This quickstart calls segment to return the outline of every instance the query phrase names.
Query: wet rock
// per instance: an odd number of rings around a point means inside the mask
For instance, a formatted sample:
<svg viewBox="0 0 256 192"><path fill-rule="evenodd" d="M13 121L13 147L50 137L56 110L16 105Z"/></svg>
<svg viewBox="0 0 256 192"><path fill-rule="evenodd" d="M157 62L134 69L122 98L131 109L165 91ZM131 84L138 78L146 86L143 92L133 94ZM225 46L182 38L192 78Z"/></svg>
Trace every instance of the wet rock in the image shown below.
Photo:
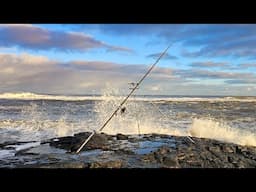
<svg viewBox="0 0 256 192"><path fill-rule="evenodd" d="M243 154L244 151L247 151L247 148L242 146L236 146L235 149L236 153L241 154Z"/></svg>
<svg viewBox="0 0 256 192"><path fill-rule="evenodd" d="M203 165L201 161L199 160L188 160L187 162L189 166L189 167L194 168L202 168Z"/></svg>
<svg viewBox="0 0 256 192"><path fill-rule="evenodd" d="M126 135L121 134L117 134L116 136L117 140L128 140L128 136Z"/></svg>
<svg viewBox="0 0 256 192"><path fill-rule="evenodd" d="M136 153L134 151L127 149L119 149L114 151L116 152L114 153L121 154L129 155L133 155Z"/></svg>
<svg viewBox="0 0 256 192"><path fill-rule="evenodd" d="M169 151L170 153L170 148L166 146L162 146L162 147L158 149L155 153L157 153L163 155L168 153Z"/></svg>
<svg viewBox="0 0 256 192"><path fill-rule="evenodd" d="M137 143L139 141L138 138L133 137L129 137L131 138L128 138L128 141L133 143Z"/></svg>
<svg viewBox="0 0 256 192"><path fill-rule="evenodd" d="M163 146L161 147L156 151L152 153L154 158L154 160L155 160L160 163L164 162L163 161L163 158L170 152L170 148L166 146Z"/></svg>
<svg viewBox="0 0 256 192"><path fill-rule="evenodd" d="M28 149L25 150L22 150L15 153L15 156L19 156L26 155L26 156L29 155L34 156L39 154L28 152L27 153Z"/></svg>
<svg viewBox="0 0 256 192"><path fill-rule="evenodd" d="M141 157L141 161L148 163L151 163L156 161L156 159L155 154L151 153L152 154L148 154Z"/></svg>
<svg viewBox="0 0 256 192"><path fill-rule="evenodd" d="M85 148L86 149L103 149L107 150L108 149L107 144L108 138L103 134L96 134L88 143Z"/></svg>
<svg viewBox="0 0 256 192"><path fill-rule="evenodd" d="M94 162L89 165L89 168L122 168L120 167L124 166L124 162L123 162L120 160L116 160L116 161L100 162Z"/></svg>
<svg viewBox="0 0 256 192"><path fill-rule="evenodd" d="M62 162L64 163L59 163L47 165L42 165L36 167L43 168L87 168L89 167L88 163L78 162Z"/></svg>
<svg viewBox="0 0 256 192"><path fill-rule="evenodd" d="M50 139L45 143L49 143L48 148L49 152L42 150L38 150L35 155L33 151L22 151L16 152L15 156L11 157L0 163L0 167L31 167L54 168L119 168L123 167L136 168L140 167L143 168L157 168L161 167L166 168L175 168L173 167L187 168L256 168L256 147L249 147L232 144L209 139L197 138L193 138L195 143L189 142L185 142L186 137L165 136L154 134L143 135L139 137L119 134L114 136L103 134L95 134L82 150L93 150L83 154L77 158L74 155L66 154L66 151L78 149L82 143L92 133L84 132L70 136ZM11 142L0 145L5 151L8 145L20 145L21 142ZM141 150L149 151L146 153L137 153ZM66 150L60 150L52 147L62 148ZM93 152L95 149L100 151L100 153ZM161 145L155 145L153 144L161 142ZM138 144L143 141L143 145ZM175 140L175 145L173 144Z"/></svg>
<svg viewBox="0 0 256 192"><path fill-rule="evenodd" d="M175 154L171 154L163 158L163 164L168 167L171 168L177 168L179 167L179 163L176 155Z"/></svg>
<svg viewBox="0 0 256 192"><path fill-rule="evenodd" d="M74 137L77 138L84 139L88 137L90 137L88 136L92 133L88 132L83 132L75 134L74 133Z"/></svg>
<svg viewBox="0 0 256 192"><path fill-rule="evenodd" d="M228 153L234 153L235 151L234 147L225 145L221 146L222 151Z"/></svg>
<svg viewBox="0 0 256 192"><path fill-rule="evenodd" d="M75 152L81 145L90 135L92 133L86 132L82 133L76 134L73 136L61 137L56 141L52 140L50 143L50 145L58 148L64 149L71 152ZM91 139L84 147L82 150L101 149L106 150L108 149L107 144L108 139L105 134L95 134Z"/></svg>
<svg viewBox="0 0 256 192"><path fill-rule="evenodd" d="M155 158L153 159L160 163L162 163L164 156L164 155L156 152L155 151L153 157Z"/></svg>
<svg viewBox="0 0 256 192"><path fill-rule="evenodd" d="M178 157L178 160L184 160L186 158L186 154L184 153L179 153L177 157Z"/></svg>
<svg viewBox="0 0 256 192"><path fill-rule="evenodd" d="M219 146L209 146L208 150L212 152L219 153L220 151L220 150Z"/></svg>

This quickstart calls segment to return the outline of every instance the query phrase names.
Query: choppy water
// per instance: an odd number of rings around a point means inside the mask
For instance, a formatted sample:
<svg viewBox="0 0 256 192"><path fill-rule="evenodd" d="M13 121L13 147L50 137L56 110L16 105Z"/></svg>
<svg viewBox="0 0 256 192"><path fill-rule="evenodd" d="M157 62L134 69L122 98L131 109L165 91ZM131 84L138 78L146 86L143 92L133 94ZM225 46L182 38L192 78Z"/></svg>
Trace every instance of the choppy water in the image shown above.
<svg viewBox="0 0 256 192"><path fill-rule="evenodd" d="M126 110L124 114L119 113L114 117L103 131L109 134L124 133L122 134L155 133L177 135L190 135L198 137L213 138L219 140L245 145L251 145L256 146L256 97L203 97L198 96L194 97L176 96L134 96L125 104ZM114 96L110 94L105 94L102 96L66 96L40 95L29 93L22 93L20 94L0 94L0 143L16 140L21 141L39 141L54 137L72 135L79 132L95 130L99 129L115 109L124 97L122 96Z"/></svg>

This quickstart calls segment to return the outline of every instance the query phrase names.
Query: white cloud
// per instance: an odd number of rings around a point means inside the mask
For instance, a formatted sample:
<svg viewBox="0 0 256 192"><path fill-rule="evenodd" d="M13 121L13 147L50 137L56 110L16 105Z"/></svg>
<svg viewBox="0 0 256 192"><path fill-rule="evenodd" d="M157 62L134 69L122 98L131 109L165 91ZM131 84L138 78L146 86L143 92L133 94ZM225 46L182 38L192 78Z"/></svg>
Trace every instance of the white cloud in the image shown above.
<svg viewBox="0 0 256 192"><path fill-rule="evenodd" d="M128 82L138 81L147 70L149 66L141 65L124 65L115 63L100 61L72 61L65 63L58 61L53 61L46 57L38 55L33 55L24 53L19 55L13 54L0 54L0 92L9 92L24 91L44 93L78 94L83 93L91 93L92 89L98 92L105 87L107 83L116 88L120 88L122 87L128 90ZM161 81L161 79L165 79L170 76L170 70L165 68L157 67L150 78L155 81Z"/></svg>
<svg viewBox="0 0 256 192"><path fill-rule="evenodd" d="M113 51L132 52L130 48L114 45L109 44L101 41L87 34L79 32L74 32L70 31L68 32L51 30L37 26L33 25L21 24L15 25L17 24L5 24L0 26L0 47L19 47L27 49L38 50L47 50L51 49L61 51L86 51L92 49L99 48L103 48L109 51Z"/></svg>
<svg viewBox="0 0 256 192"><path fill-rule="evenodd" d="M12 67L7 67L3 69L0 71L0 72L6 74L13 74L15 71L16 70Z"/></svg>
<svg viewBox="0 0 256 192"><path fill-rule="evenodd" d="M126 94L129 90L128 82L137 82L145 73L149 67L145 65L124 65L115 63L100 61L72 61L65 63L58 61L54 61L44 56L34 55L24 53L19 55L13 54L0 54L0 92L11 92L24 91L40 93L73 94L82 94L101 93L101 90L105 88L106 84L110 84L112 88L124 89ZM247 87L240 84L248 82L252 83L254 75L250 73L234 73L216 72L188 70L173 70L169 68L156 67L140 86L136 93L143 94L163 94L186 95L227 95L256 94L256 89L251 88L254 86ZM203 83L207 80L234 80L226 84ZM241 82L240 78L244 79L244 82ZM200 81L194 80L199 77Z"/></svg>
<svg viewBox="0 0 256 192"><path fill-rule="evenodd" d="M160 91L162 89L158 86L156 85L154 86L153 86L149 89L152 91Z"/></svg>

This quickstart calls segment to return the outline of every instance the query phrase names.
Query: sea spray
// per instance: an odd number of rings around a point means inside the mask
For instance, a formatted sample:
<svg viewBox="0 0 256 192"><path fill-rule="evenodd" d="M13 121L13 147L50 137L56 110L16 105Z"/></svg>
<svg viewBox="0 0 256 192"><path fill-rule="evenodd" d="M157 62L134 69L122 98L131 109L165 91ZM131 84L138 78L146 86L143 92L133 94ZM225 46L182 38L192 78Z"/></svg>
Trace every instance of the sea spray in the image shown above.
<svg viewBox="0 0 256 192"><path fill-rule="evenodd" d="M72 122L68 122L67 118L69 112L64 111L58 116L56 120L52 120L46 109L48 107L43 103L39 105L33 102L29 102L31 104L23 106L20 115L19 119L14 119L16 120L10 119L0 121L0 127L11 132L15 131L15 135L12 136L20 141L27 141L36 140L40 141L48 138L66 136L74 134L74 125Z"/></svg>
<svg viewBox="0 0 256 192"><path fill-rule="evenodd" d="M138 125L141 133L145 133L145 130L149 127L155 127L156 130L158 127L154 118L154 110L147 105L142 102L138 102L135 100L137 96L133 96L133 101L128 100L124 107L126 109L124 113L121 113L119 110L114 117L104 129L103 132L110 134L122 133L123 134L139 134ZM103 91L102 96L104 99L95 105L95 111L97 112L96 117L97 115L96 122L99 123L98 129L100 128L122 101L124 99L123 92L110 87L106 87Z"/></svg>
<svg viewBox="0 0 256 192"><path fill-rule="evenodd" d="M201 119L195 118L189 130L189 132L192 136L196 137L205 138L209 138L238 144L243 145L252 146L256 146L256 134L248 131L243 130L230 127L228 124L222 121L217 121L212 119L200 118Z"/></svg>
<svg viewBox="0 0 256 192"><path fill-rule="evenodd" d="M119 133L126 134L148 134L152 133L173 135L180 136L185 136L189 135L199 137L211 138L223 141L235 143L243 145L251 145L256 146L255 138L256 120L253 114L255 110L253 103L229 102L232 98L226 98L227 102L220 104L216 98L178 98L166 97L165 99L158 97L137 96L135 93L128 101L125 105L126 111L122 114L119 110L118 112L103 131L108 134L115 134ZM45 100L1 100L0 117L0 138L1 142L13 140L25 141L40 140L56 137L72 135L79 132L98 130L120 103L129 90L128 87L122 90L118 89L114 89L110 86L103 90L103 95L96 98L87 98L87 100L57 100L61 98L53 96L56 100L49 100L50 96ZM38 95L29 95L40 99ZM155 102L161 98L162 102ZM187 101L194 100L192 104ZM27 97L28 95L17 95ZM244 98L234 98L242 100Z"/></svg>
<svg viewBox="0 0 256 192"><path fill-rule="evenodd" d="M204 101L209 102L256 102L256 97L254 96L247 97L243 96L239 97L232 96L234 97L218 96L211 97L203 96L188 96L184 95L178 96L158 95L160 96L148 97L138 96L137 95L136 100L141 101L154 101L159 103L174 102L200 102ZM85 101L92 100L97 101L106 99L100 95L59 95L45 94L41 94L26 92L21 92L19 93L0 93L0 99L13 100L25 100L29 101L34 100L48 100L69 101ZM133 98L129 98L129 100L133 100Z"/></svg>

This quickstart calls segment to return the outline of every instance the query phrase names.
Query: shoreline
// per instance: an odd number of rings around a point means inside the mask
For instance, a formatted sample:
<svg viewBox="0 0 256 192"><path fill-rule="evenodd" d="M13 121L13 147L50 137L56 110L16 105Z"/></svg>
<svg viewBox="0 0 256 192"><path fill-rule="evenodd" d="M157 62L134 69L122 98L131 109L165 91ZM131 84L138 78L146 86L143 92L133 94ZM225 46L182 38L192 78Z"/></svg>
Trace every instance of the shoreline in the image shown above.
<svg viewBox="0 0 256 192"><path fill-rule="evenodd" d="M215 140L209 139L192 137L194 143L186 137L154 134L136 135L124 135L120 134L114 135L108 135L103 133L95 135L82 150L78 155L73 153L89 135L89 132L82 132L71 136L55 138L39 143L33 142L20 142L4 143L0 144L0 151L8 150L12 150L13 154L5 158L0 158L0 167L3 168L256 168L256 147L244 146L230 143L226 143Z"/></svg>

